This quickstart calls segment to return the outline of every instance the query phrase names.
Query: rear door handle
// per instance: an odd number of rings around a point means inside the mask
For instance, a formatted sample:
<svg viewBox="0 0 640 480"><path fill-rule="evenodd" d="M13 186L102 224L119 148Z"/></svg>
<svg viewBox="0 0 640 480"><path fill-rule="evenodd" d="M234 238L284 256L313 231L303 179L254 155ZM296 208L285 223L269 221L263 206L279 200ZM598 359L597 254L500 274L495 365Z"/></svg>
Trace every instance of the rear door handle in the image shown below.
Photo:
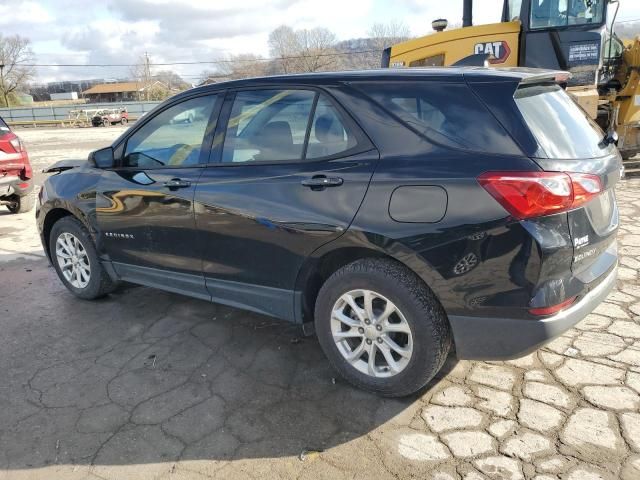
<svg viewBox="0 0 640 480"><path fill-rule="evenodd" d="M186 188L191 186L191 182L190 181L186 181L178 178L173 178L173 179L166 181L163 185L168 188L171 189Z"/></svg>
<svg viewBox="0 0 640 480"><path fill-rule="evenodd" d="M301 183L304 186L309 187L313 190L319 190L323 189L327 187L334 187L339 186L343 184L343 179L338 177L315 176L311 178L303 180Z"/></svg>

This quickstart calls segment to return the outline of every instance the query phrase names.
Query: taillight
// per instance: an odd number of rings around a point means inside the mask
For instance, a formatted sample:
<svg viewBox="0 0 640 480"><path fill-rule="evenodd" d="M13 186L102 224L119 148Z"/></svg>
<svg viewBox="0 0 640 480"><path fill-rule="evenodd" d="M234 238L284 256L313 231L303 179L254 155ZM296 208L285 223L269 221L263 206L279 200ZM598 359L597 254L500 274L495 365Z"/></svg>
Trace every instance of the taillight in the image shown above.
<svg viewBox="0 0 640 480"><path fill-rule="evenodd" d="M602 185L598 176L589 174L557 172L487 172L478 177L478 182L514 217L518 219L524 219L553 214L574 209L587 202L602 192Z"/></svg>
<svg viewBox="0 0 640 480"><path fill-rule="evenodd" d="M575 296L570 298L559 304L552 306L548 307L536 308L529 309L529 313L533 315L542 316L549 315L557 313L573 304L576 298Z"/></svg>
<svg viewBox="0 0 640 480"><path fill-rule="evenodd" d="M573 208L583 205L602 192L602 185L599 177L595 175L578 173L568 173L572 180L574 199L572 207Z"/></svg>
<svg viewBox="0 0 640 480"><path fill-rule="evenodd" d="M16 152L21 152L25 149L24 148L23 144L19 137L15 136L14 138L10 139L10 143L14 148Z"/></svg>

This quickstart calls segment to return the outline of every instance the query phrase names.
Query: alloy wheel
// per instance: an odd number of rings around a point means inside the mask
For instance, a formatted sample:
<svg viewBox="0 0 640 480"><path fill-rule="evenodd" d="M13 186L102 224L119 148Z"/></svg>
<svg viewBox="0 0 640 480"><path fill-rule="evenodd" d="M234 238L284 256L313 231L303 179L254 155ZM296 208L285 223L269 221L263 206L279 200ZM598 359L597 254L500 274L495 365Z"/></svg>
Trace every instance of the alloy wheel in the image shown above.
<svg viewBox="0 0 640 480"><path fill-rule="evenodd" d="M376 378L385 378L395 376L408 366L413 352L413 339L410 325L398 307L391 301L382 295L370 290L363 289L350 291L341 295L334 305L331 317L331 332L336 346L344 359L360 372Z"/></svg>
<svg viewBox="0 0 640 480"><path fill-rule="evenodd" d="M70 233L64 232L59 235L56 241L56 257L61 271L64 277L73 287L81 289L86 287L89 284L91 271L89 257L83 244L77 237Z"/></svg>

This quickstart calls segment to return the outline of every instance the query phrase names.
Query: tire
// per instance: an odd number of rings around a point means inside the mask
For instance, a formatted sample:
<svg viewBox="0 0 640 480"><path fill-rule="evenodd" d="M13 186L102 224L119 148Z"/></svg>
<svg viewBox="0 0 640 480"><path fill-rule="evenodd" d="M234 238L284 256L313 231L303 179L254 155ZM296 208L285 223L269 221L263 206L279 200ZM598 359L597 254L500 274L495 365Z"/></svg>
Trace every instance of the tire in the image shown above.
<svg viewBox="0 0 640 480"><path fill-rule="evenodd" d="M80 298L90 300L100 298L114 291L117 285L106 272L99 260L92 238L84 226L75 217L67 216L56 222L51 229L49 240L49 247L52 263L61 281L73 294ZM67 245L73 245L69 235L75 238L83 249L76 249L78 261L89 268L88 281L86 277L79 277L82 281L75 285L66 276L63 271L60 259L56 250L58 239L65 236Z"/></svg>
<svg viewBox="0 0 640 480"><path fill-rule="evenodd" d="M109 127L111 125L110 121L105 119L104 121L103 119L103 126L105 127Z"/></svg>
<svg viewBox="0 0 640 480"><path fill-rule="evenodd" d="M35 198L33 194L27 194L29 195L15 197L17 201L13 204L7 206L9 211L14 214L26 213L32 210L35 204Z"/></svg>
<svg viewBox="0 0 640 480"><path fill-rule="evenodd" d="M121 117L121 122L120 120L121 125L126 125L128 123L128 119L123 117L122 119Z"/></svg>
<svg viewBox="0 0 640 480"><path fill-rule="evenodd" d="M395 261L383 259L362 259L347 265L337 271L324 283L317 297L315 309L315 327L320 345L334 368L350 383L362 389L387 397L402 397L416 392L425 386L442 367L451 348L451 335L445 311L435 296L417 275ZM363 289L380 296L372 302L374 321L371 326L357 320L358 316L344 299L346 293L352 293L354 299ZM341 313L350 312L346 318L358 325L358 331L366 329L362 338L345 338L336 343L332 329L347 327L343 323L332 318L336 307ZM366 352L353 364L345 358L344 350L355 352L359 347L370 348L372 344L376 346L374 357L374 374L363 372L363 361L371 369ZM394 354L395 365L403 367L394 372L390 366L385 372L384 362L390 365L382 351L383 347L389 352L388 339L412 353L407 357ZM387 325L381 333L376 331L375 318L380 319L382 310L387 308L390 301L398 310L389 316L389 321L379 323ZM398 333L398 329L406 329L407 324L411 334ZM342 332L354 333L355 325ZM394 331L387 333L386 327ZM359 310L366 317L366 312Z"/></svg>

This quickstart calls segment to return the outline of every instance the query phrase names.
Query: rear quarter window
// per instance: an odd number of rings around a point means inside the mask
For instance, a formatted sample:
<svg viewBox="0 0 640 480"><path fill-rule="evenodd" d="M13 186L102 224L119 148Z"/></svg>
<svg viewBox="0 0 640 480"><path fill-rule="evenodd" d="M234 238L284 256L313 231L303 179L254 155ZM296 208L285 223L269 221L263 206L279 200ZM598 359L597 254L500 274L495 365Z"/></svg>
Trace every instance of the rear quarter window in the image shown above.
<svg viewBox="0 0 640 480"><path fill-rule="evenodd" d="M511 137L490 112L464 83L406 82L362 83L353 85L393 114L409 127L433 141L449 147L493 154L518 155L523 154Z"/></svg>
<svg viewBox="0 0 640 480"><path fill-rule="evenodd" d="M553 84L524 85L516 90L514 97L516 105L523 117L527 126L537 141L541 152L546 158L557 159L582 159L595 158L610 154L613 147L605 146L602 142L604 134L594 121L578 106L560 86Z"/></svg>

